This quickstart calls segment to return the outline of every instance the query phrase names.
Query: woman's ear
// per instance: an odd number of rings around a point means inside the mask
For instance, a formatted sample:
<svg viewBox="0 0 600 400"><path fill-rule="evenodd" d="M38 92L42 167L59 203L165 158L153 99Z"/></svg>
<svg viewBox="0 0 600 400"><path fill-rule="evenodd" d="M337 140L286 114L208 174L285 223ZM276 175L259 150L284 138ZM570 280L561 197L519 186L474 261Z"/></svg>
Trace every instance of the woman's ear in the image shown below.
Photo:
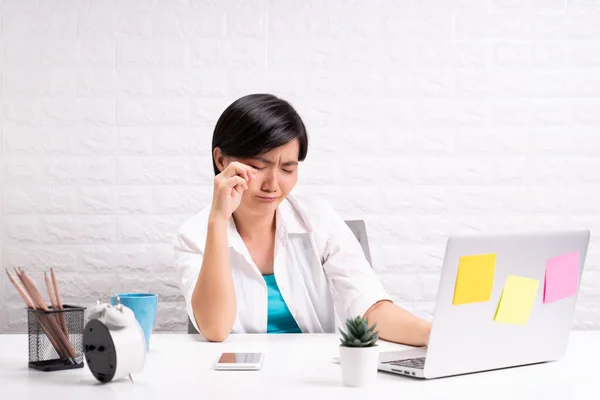
<svg viewBox="0 0 600 400"><path fill-rule="evenodd" d="M228 165L227 158L223 153L219 147L215 147L213 151L213 156L215 163L215 164L220 172L222 172L226 167Z"/></svg>

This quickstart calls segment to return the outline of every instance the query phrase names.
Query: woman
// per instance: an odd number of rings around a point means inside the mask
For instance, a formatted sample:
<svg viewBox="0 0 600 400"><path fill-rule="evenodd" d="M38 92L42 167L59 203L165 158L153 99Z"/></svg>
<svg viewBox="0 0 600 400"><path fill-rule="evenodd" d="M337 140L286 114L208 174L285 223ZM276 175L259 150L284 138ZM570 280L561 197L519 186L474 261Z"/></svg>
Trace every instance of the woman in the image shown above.
<svg viewBox="0 0 600 400"><path fill-rule="evenodd" d="M359 315L367 317L370 324L376 323L381 339L418 346L427 346L431 324L394 305L367 261L360 245L341 217L325 202L295 198L289 194L297 183L299 164L307 155L308 139L302 119L288 102L268 94L253 94L238 99L223 112L215 127L212 144L215 179L212 205L194 216L181 227L174 242L179 285L185 298L188 315L199 333L211 341L224 341L230 333L299 332L311 333L334 332L346 318Z"/></svg>

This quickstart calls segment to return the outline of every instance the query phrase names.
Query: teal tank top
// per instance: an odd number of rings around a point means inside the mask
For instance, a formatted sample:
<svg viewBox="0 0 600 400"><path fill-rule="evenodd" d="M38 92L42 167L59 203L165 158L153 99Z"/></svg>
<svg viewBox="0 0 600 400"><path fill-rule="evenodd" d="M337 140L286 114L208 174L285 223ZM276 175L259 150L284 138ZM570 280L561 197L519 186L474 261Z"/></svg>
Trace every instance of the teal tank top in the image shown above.
<svg viewBox="0 0 600 400"><path fill-rule="evenodd" d="M263 277L267 285L268 293L268 310L267 333L301 333L300 329L286 305L276 282L274 274L264 275Z"/></svg>

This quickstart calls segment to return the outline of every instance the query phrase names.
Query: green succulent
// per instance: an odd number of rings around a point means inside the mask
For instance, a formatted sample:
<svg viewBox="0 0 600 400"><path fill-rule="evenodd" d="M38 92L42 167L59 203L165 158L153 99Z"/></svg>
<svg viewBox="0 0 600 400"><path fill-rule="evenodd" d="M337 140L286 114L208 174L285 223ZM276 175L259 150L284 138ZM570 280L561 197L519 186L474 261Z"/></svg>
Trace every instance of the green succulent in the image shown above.
<svg viewBox="0 0 600 400"><path fill-rule="evenodd" d="M369 327L368 320L360 316L353 318L348 318L345 323L346 329L345 333L340 327L340 332L342 336L340 340L342 346L349 347L371 347L377 345L378 335L379 331L375 331L376 323Z"/></svg>

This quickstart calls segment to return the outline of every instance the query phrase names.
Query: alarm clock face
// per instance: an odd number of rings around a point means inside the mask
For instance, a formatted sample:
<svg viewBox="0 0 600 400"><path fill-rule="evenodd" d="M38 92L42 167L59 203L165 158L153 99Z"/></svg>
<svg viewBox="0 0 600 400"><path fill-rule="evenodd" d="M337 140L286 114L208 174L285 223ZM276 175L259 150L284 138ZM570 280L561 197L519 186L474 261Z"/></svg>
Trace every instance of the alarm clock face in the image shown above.
<svg viewBox="0 0 600 400"><path fill-rule="evenodd" d="M97 380L104 383L111 381L115 374L117 366L116 352L114 344L108 328L100 321L92 319L86 324L83 336L83 340L85 356L88 367Z"/></svg>

